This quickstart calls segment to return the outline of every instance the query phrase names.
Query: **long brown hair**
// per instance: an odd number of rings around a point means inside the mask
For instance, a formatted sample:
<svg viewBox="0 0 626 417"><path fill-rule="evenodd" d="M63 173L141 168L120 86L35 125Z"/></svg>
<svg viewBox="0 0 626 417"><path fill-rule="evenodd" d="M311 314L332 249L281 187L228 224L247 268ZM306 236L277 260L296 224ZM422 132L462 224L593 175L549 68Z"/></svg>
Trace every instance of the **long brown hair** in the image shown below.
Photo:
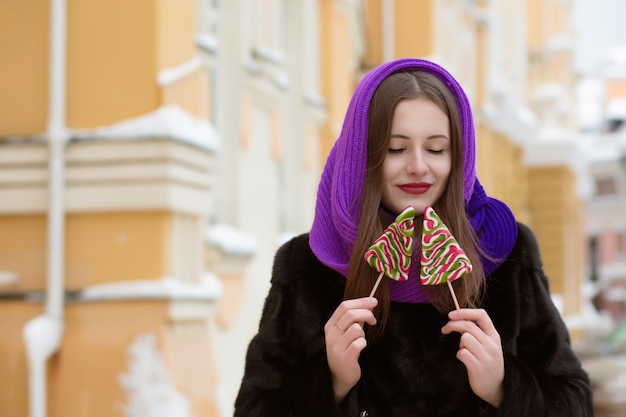
<svg viewBox="0 0 626 417"><path fill-rule="evenodd" d="M451 145L451 171L446 189L438 201L434 204L434 208L466 253L473 265L473 271L461 279L454 281L453 286L461 307L474 307L478 301L484 279L484 274L479 255L480 249L465 210L463 187L463 138L456 104L452 95L439 79L425 72L414 71L394 73L382 81L372 97L369 108L367 169L363 192L360 222L350 261L344 299L368 296L379 273L365 262L363 258L365 252L382 233L392 220L381 208L382 184L382 166L388 151L393 116L398 103L405 99L425 98L437 105L448 117L450 125ZM367 330L373 338L381 337L388 319L390 304L387 279L384 279L376 293L379 303L375 311L379 324ZM454 308L454 304L446 284L422 287L436 309L445 312ZM415 222L415 248L419 248L422 214L418 213Z"/></svg>

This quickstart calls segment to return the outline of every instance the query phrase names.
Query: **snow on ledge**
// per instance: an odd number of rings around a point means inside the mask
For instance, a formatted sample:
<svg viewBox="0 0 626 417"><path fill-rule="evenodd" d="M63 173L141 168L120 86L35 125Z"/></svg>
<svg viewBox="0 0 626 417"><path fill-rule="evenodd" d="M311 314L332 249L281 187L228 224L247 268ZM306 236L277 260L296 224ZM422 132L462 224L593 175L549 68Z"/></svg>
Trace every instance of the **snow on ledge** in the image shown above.
<svg viewBox="0 0 626 417"><path fill-rule="evenodd" d="M217 246L219 248L225 253L237 255L253 255L257 250L256 240L251 236L243 232L228 224L216 224L207 228L205 236L207 243Z"/></svg>
<svg viewBox="0 0 626 417"><path fill-rule="evenodd" d="M606 109L606 117L609 119L615 119L626 120L626 98L616 98L608 101Z"/></svg>
<svg viewBox="0 0 626 417"><path fill-rule="evenodd" d="M19 278L17 274L13 272L9 271L1 271L0 269L0 285L5 284L13 284L18 282Z"/></svg>
<svg viewBox="0 0 626 417"><path fill-rule="evenodd" d="M214 53L219 50L219 42L218 38L215 34L209 33L204 33L202 34L197 34L195 37L196 44L205 50Z"/></svg>
<svg viewBox="0 0 626 417"><path fill-rule="evenodd" d="M205 275L199 283L188 283L175 278L167 277L159 280L131 281L125 281L94 285L86 288L80 293L79 300L84 301L110 300L151 299L165 299L199 301L215 301L221 298L223 292L221 283L217 276L209 273Z"/></svg>
<svg viewBox="0 0 626 417"><path fill-rule="evenodd" d="M159 73L157 77L158 84L161 86L167 86L172 84L184 78L193 73L203 66L201 60L197 55L190 60L180 65L162 70Z"/></svg>
<svg viewBox="0 0 626 417"><path fill-rule="evenodd" d="M626 44L622 44L612 48L606 55L604 64L601 72L607 78L619 80L626 80Z"/></svg>
<svg viewBox="0 0 626 417"><path fill-rule="evenodd" d="M147 139L169 137L214 152L219 150L219 136L213 125L205 120L198 118L175 104L161 107L154 111L138 117L125 120L112 125L91 130L77 131L72 132L72 138L78 140L101 139L121 140L136 139Z"/></svg>

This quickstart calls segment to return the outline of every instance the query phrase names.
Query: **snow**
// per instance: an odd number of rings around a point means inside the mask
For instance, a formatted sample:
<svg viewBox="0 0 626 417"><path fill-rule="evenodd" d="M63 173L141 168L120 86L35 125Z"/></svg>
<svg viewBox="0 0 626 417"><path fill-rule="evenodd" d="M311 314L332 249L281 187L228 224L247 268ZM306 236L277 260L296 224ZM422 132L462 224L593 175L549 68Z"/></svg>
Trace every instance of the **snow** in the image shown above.
<svg viewBox="0 0 626 417"><path fill-rule="evenodd" d="M501 73L496 71L489 77L488 86L488 97L481 110L492 128L509 136L513 141L522 146L526 145L529 137L532 137L539 124L538 116L524 103L516 98L515 92L511 85Z"/></svg>
<svg viewBox="0 0 626 417"><path fill-rule="evenodd" d="M558 83L544 83L536 88L533 94L533 100L541 102L554 100L554 101L562 99L564 97L565 93L564 87Z"/></svg>
<svg viewBox="0 0 626 417"><path fill-rule="evenodd" d="M147 280L125 281L94 285L85 288L80 294L80 299L86 301L115 299L113 300L128 299L172 299L181 300L214 301L218 300L222 295L222 287L218 277L212 274L208 273L197 283L184 282L178 279L169 277L158 280Z"/></svg>
<svg viewBox="0 0 626 417"><path fill-rule="evenodd" d="M612 79L626 80L626 44L614 46L607 53L602 68L602 72L605 77Z"/></svg>
<svg viewBox="0 0 626 417"><path fill-rule="evenodd" d="M196 71L203 66L201 60L197 55L190 60L180 65L166 69L160 71L157 77L158 83L161 86L165 86L170 85L186 77Z"/></svg>
<svg viewBox="0 0 626 417"><path fill-rule="evenodd" d="M537 136L540 141L547 142L558 142L569 143L572 136L572 133L559 126L543 126L538 132Z"/></svg>
<svg viewBox="0 0 626 417"><path fill-rule="evenodd" d="M569 34L563 33L554 36L548 40L547 46L552 52L571 51L574 46L574 42L572 38Z"/></svg>
<svg viewBox="0 0 626 417"><path fill-rule="evenodd" d="M8 284L17 283L19 279L18 275L16 273L8 271L0 271L0 285L4 284Z"/></svg>
<svg viewBox="0 0 626 417"><path fill-rule="evenodd" d="M613 99L607 103L606 114L607 119L617 119L626 120L626 98L621 98L617 99ZM626 71L626 67L624 70Z"/></svg>
<svg viewBox="0 0 626 417"><path fill-rule="evenodd" d="M619 136L606 134L601 136L590 135L586 135L579 138L578 143L581 146L582 152L586 157L589 162L594 163L618 161L623 152L621 149L626 145L626 137L620 142Z"/></svg>
<svg viewBox="0 0 626 417"><path fill-rule="evenodd" d="M203 34L196 34L195 39L196 43L203 49L214 53L219 50L219 41L216 35L207 33Z"/></svg>
<svg viewBox="0 0 626 417"><path fill-rule="evenodd" d="M278 50L261 44L253 47L253 55L258 58L265 60L275 65L279 65L283 63L284 59L284 55Z"/></svg>
<svg viewBox="0 0 626 417"><path fill-rule="evenodd" d="M577 124L580 129L596 129L600 127L604 119L604 109L603 104L605 97L605 85L603 81L596 77L585 77L576 85L576 98L577 102L576 111L576 118Z"/></svg>
<svg viewBox="0 0 626 417"><path fill-rule="evenodd" d="M127 350L128 360L128 372L119 376L119 383L128 395L128 403L124 408L124 415L128 417L192 417L189 400L177 390L166 368L161 354L158 350L155 335L148 333L137 336Z"/></svg>
<svg viewBox="0 0 626 417"><path fill-rule="evenodd" d="M216 224L207 228L205 237L207 242L218 247L225 253L239 255L249 255L254 254L257 250L257 244L255 238L243 232L228 224Z"/></svg>
<svg viewBox="0 0 626 417"><path fill-rule="evenodd" d="M75 131L71 134L74 140L97 139L126 140L131 139L154 138L169 137L214 152L219 150L219 139L217 131L208 121L198 118L175 104L161 107L150 113L134 118L128 119L112 125L91 130Z"/></svg>

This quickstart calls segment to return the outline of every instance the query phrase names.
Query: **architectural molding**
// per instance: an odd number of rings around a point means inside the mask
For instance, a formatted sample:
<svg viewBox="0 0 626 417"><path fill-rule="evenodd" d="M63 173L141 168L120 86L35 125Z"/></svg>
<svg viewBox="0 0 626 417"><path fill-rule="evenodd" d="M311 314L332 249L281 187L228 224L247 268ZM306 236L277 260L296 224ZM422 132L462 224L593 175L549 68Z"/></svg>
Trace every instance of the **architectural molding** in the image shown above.
<svg viewBox="0 0 626 417"><path fill-rule="evenodd" d="M170 210L205 215L211 211L211 193L213 178L213 154L205 150L164 138L136 140L114 140L71 141L67 146L65 203L67 212L143 210ZM49 174L47 166L48 149L46 143L34 143L17 146L6 146L0 156L0 214L45 213L48 205L47 179Z"/></svg>

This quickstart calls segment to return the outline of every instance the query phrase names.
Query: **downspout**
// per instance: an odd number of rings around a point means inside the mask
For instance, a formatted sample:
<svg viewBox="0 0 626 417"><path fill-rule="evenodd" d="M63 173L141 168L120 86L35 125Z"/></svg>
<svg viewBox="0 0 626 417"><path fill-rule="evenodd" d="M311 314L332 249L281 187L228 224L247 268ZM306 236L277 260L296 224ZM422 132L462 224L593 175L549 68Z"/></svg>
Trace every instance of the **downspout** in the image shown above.
<svg viewBox="0 0 626 417"><path fill-rule="evenodd" d="M381 0L382 14L381 12L382 22L382 54L383 62L389 62L395 58L395 24L394 20L395 11L394 4L395 0Z"/></svg>
<svg viewBox="0 0 626 417"><path fill-rule="evenodd" d="M49 203L47 225L47 280L44 313L28 322L23 330L26 344L29 378L29 417L47 417L47 376L46 371L48 359L58 351L61 344L63 328L64 288L65 209L64 204L65 170L65 148L68 137L65 123L66 115L66 0L50 0L49 89L48 121L47 132L49 155Z"/></svg>

